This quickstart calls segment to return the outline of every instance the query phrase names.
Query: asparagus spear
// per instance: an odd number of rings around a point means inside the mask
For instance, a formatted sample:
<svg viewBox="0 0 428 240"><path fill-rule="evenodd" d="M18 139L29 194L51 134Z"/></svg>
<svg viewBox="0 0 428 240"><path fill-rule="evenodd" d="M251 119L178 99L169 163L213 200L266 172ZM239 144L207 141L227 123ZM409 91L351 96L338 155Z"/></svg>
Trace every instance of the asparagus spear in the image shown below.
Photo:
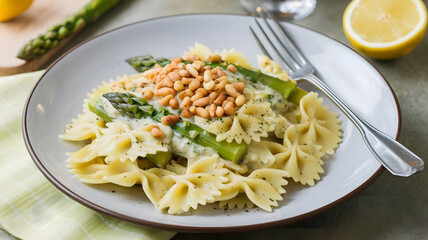
<svg viewBox="0 0 428 240"><path fill-rule="evenodd" d="M144 72L152 68L156 63L162 66L164 66L172 62L168 59L164 58L159 58L155 59L150 55L146 55L144 56L139 56L127 59L128 60L124 60L131 65L136 71L140 72Z"/></svg>
<svg viewBox="0 0 428 240"><path fill-rule="evenodd" d="M30 41L19 50L17 57L19 58L28 61L38 58L42 56L51 49L57 47L61 40L81 30L90 23L97 19L106 12L118 4L122 0L91 0L90 2L74 15L70 17L62 23L51 28L45 33Z"/></svg>
<svg viewBox="0 0 428 240"><path fill-rule="evenodd" d="M276 91L280 93L284 99L292 102L299 106L300 100L307 92L299 88L293 83L284 81L280 79L258 72L234 65L237 70L237 72L248 79L253 82L259 82L264 84ZM164 66L172 62L169 60L164 58L160 58L156 59L149 55L143 56L130 58L126 60L133 68L139 72L143 72L148 70L152 68L157 62L160 66ZM231 74L227 69L228 63L227 65L223 65L217 62L205 62L205 64L214 68L219 67Z"/></svg>
<svg viewBox="0 0 428 240"><path fill-rule="evenodd" d="M239 162L247 152L248 146L244 143L239 144L235 142L229 143L225 141L217 142L215 135L206 131L198 126L187 121L180 121L171 125L170 125L173 130L197 144L215 149L222 158L235 162ZM155 107L149 104L144 98L140 98L133 95L124 93L111 92L103 94L103 97L109 101L115 109L119 111L122 114L130 118L140 118L145 117L150 118L160 123L163 116L174 115L174 114L161 107ZM99 97L97 101L91 101L88 103L95 106L90 107L90 110L95 109L93 112L106 121L111 121L110 117L104 119L105 115L102 113L106 110L98 111L102 105L102 99Z"/></svg>
<svg viewBox="0 0 428 240"><path fill-rule="evenodd" d="M103 105L103 101L101 96L94 95L89 99L88 104L89 109L100 117L106 122L112 122L112 119L105 110ZM148 159L154 163L159 167L163 168L170 160L172 156L171 151L166 151L168 152L158 152L155 154L147 154L146 157Z"/></svg>

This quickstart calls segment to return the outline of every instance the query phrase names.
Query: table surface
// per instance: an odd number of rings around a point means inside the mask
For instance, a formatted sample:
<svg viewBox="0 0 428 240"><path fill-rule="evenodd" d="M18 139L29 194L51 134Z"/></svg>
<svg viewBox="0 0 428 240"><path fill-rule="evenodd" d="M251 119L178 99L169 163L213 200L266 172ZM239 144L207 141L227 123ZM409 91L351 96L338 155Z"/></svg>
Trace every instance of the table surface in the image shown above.
<svg viewBox="0 0 428 240"><path fill-rule="evenodd" d="M187 233L179 233L172 239L244 239L248 240L269 238L270 239L305 239L314 238L319 240L328 239L428 239L428 169L418 174L409 178L396 177L385 171L375 182L358 195L341 205L319 215L303 221L280 227L251 232L215 234ZM402 117L400 142L424 159L428 159L428 148L426 144L428 137L428 84L426 63L428 62L428 37L425 37L419 46L409 55L396 60L386 61L369 60L386 78L397 95L401 108ZM201 13L214 12L247 14L240 5L238 0L128 0L87 29L68 46L70 47L90 37L114 28L137 21L162 16L187 13ZM349 1L337 0L319 0L315 12L306 18L295 23L323 33L345 44L350 45L342 29L342 15ZM0 239L13 239L4 232L0 232Z"/></svg>

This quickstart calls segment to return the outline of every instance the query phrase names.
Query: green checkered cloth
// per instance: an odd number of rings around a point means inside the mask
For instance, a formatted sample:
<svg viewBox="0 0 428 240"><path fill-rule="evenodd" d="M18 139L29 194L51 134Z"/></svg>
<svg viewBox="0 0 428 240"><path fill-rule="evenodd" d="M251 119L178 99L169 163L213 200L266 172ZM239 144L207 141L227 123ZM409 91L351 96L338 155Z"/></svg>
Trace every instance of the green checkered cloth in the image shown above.
<svg viewBox="0 0 428 240"><path fill-rule="evenodd" d="M43 71L4 77L0 77L0 215L0 227L14 236L21 239L41 239L45 240L54 239L103 239L169 239L176 233L143 227L106 216L97 213L70 199L59 191L41 174L32 161L24 144L21 129L21 117L24 104L33 86L43 73Z"/></svg>

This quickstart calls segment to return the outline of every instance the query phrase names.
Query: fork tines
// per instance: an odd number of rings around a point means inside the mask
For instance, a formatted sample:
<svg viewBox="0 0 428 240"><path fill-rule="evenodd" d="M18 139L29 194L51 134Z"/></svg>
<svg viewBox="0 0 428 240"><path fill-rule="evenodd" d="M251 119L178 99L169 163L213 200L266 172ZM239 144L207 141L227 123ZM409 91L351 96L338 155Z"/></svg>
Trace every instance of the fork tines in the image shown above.
<svg viewBox="0 0 428 240"><path fill-rule="evenodd" d="M264 37L269 44L270 48L279 58L284 64L285 70L291 74L302 68L307 67L313 68L303 55L294 44L287 34L283 26L279 23L277 19L273 14L258 7L257 12L260 17L263 21L262 25L259 18L254 18L257 27L259 31ZM270 53L263 44L256 32L251 26L249 26L250 30L254 37L257 43L260 47L264 54L273 59ZM272 21L267 20L268 17L272 19ZM263 25L267 27L263 27Z"/></svg>

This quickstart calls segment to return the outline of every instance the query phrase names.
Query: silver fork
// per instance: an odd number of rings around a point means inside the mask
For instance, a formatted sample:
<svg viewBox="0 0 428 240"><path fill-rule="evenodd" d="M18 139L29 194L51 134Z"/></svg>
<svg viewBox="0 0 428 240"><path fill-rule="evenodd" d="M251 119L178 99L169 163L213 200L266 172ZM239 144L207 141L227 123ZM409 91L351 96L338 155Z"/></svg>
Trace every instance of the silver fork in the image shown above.
<svg viewBox="0 0 428 240"><path fill-rule="evenodd" d="M303 81L309 82L320 90L335 104L340 108L343 112L355 125L360 132L367 146L379 162L394 175L398 176L407 177L424 169L424 161L401 144L383 132L374 127L360 116L350 109L346 103L340 98L322 81L318 77L314 75L315 69L299 50L295 46L291 39L287 35L285 30L273 15L258 8L257 12L267 28L263 28L258 18L254 18L258 28L271 47L282 60L285 68L288 72L290 77L298 82ZM264 54L272 58L251 26L250 30ZM268 36L267 31L275 37L280 44L275 44ZM274 31L273 25L278 29L280 29L280 35ZM273 20L272 22L267 20L267 16Z"/></svg>

